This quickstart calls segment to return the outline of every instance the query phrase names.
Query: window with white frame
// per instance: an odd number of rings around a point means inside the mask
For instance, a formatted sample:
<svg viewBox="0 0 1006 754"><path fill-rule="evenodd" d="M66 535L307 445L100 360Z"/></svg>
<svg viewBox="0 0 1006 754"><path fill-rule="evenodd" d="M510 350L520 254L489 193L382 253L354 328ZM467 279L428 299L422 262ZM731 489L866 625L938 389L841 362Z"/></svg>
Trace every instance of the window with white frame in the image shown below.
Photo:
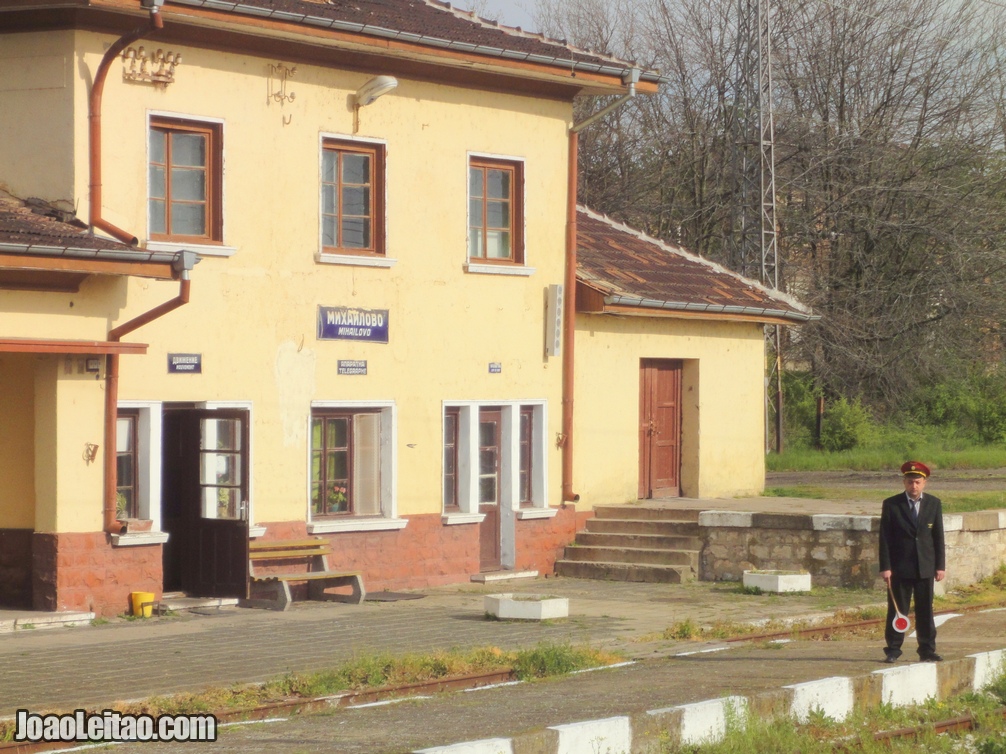
<svg viewBox="0 0 1006 754"><path fill-rule="evenodd" d="M445 523L468 523L480 520L479 505L488 488L490 471L493 489L500 505L532 516L534 511L548 511L546 488L547 478L547 449L545 443L546 405L545 401L484 403L473 402L445 403L443 418L443 513ZM491 447L486 445L489 423L495 428Z"/></svg>
<svg viewBox="0 0 1006 754"><path fill-rule="evenodd" d="M364 404L352 402L317 402L312 405L310 421L309 474L309 531L314 532L400 528L407 522L396 518L395 485L395 412L393 403Z"/></svg>

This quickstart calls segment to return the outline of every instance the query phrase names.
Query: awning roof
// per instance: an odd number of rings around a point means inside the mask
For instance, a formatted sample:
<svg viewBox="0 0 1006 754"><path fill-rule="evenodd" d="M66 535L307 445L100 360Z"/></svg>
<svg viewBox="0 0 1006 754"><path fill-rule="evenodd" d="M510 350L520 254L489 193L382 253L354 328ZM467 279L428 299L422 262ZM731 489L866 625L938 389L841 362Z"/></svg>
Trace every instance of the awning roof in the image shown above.
<svg viewBox="0 0 1006 754"><path fill-rule="evenodd" d="M46 339L12 338L0 338L0 353L72 354L87 355L120 354L145 354L148 348L148 344L108 341L68 340Z"/></svg>
<svg viewBox="0 0 1006 754"><path fill-rule="evenodd" d="M131 247L114 240L91 234L70 210L37 199L21 200L0 191L0 289L76 292L87 275L131 275L164 280L178 279L182 268L180 256L191 252L153 252Z"/></svg>

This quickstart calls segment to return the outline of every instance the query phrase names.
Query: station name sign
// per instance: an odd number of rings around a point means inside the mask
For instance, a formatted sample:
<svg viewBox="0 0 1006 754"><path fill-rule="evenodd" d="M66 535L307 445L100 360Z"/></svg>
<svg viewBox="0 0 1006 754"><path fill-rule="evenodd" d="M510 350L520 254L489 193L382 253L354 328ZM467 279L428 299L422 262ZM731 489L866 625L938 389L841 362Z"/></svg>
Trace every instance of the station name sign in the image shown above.
<svg viewBox="0 0 1006 754"><path fill-rule="evenodd" d="M318 306L318 340L349 340L382 343L388 343L389 324L388 326L389 310L379 310L342 307L332 307Z"/></svg>

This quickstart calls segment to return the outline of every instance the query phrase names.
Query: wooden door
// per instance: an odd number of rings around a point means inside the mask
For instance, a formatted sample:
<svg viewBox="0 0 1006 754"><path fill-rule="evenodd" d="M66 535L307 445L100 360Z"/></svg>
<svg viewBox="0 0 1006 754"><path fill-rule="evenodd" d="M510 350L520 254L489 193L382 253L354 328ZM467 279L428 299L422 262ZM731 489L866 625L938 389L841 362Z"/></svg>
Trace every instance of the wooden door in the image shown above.
<svg viewBox="0 0 1006 754"><path fill-rule="evenodd" d="M248 432L247 413L242 411L209 411L187 409L166 411L164 429L164 501L163 520L170 537L164 555L165 590L181 590L193 596L220 597L247 597L248 530L247 513L248 464Z"/></svg>
<svg viewBox="0 0 1006 754"><path fill-rule="evenodd" d="M479 536L480 542L480 570L484 572L499 570L501 565L500 476L501 460L502 414L499 408L480 409L479 418L478 488L479 500L479 512L485 516L480 526Z"/></svg>
<svg viewBox="0 0 1006 754"><path fill-rule="evenodd" d="M640 395L640 454L639 497L644 498L675 497L680 495L682 362L678 360L647 360L641 362Z"/></svg>

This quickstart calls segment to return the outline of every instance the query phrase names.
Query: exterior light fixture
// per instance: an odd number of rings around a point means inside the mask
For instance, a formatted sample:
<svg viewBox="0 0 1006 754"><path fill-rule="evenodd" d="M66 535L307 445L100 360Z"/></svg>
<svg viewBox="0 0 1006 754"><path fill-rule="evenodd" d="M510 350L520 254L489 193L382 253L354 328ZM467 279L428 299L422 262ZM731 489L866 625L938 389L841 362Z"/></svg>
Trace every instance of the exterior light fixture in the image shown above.
<svg viewBox="0 0 1006 754"><path fill-rule="evenodd" d="M398 82L395 77L387 75L380 75L372 78L365 83L355 94L355 103L356 107L362 107L367 106L383 95L391 91L397 87Z"/></svg>

